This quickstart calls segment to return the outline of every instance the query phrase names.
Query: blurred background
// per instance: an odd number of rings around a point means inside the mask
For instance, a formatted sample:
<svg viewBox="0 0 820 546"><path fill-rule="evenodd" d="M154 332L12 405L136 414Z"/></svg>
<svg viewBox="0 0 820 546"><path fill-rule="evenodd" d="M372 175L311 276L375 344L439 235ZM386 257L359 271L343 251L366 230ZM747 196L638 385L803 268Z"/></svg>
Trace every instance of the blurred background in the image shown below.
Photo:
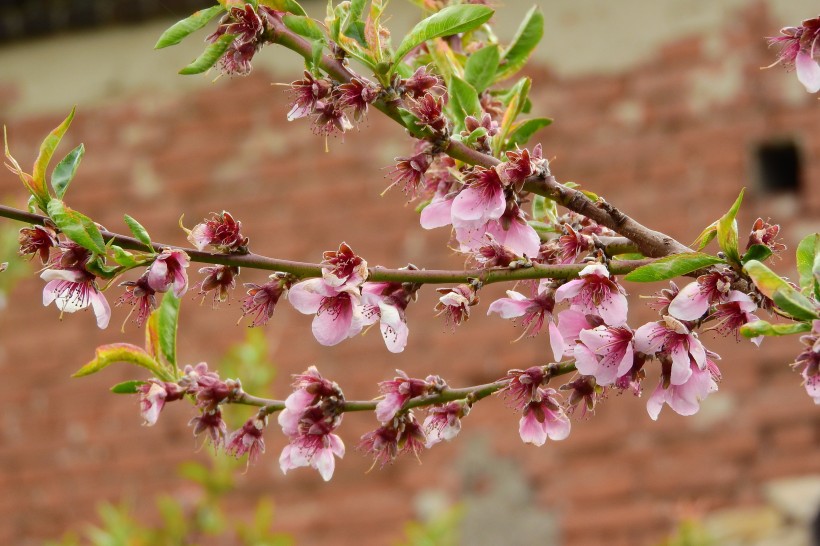
<svg viewBox="0 0 820 546"><path fill-rule="evenodd" d="M330 484L304 468L283 476L276 461L285 441L273 423L266 434L268 452L254 467L214 461L206 448L199 450L186 424L194 412L187 404L168 405L156 427L142 428L137 398L108 392L119 381L144 378L139 370L116 366L88 379L69 379L99 344L125 340L141 344L142 332L125 320L129 309L115 307L110 329L98 332L89 313L64 316L40 305L42 285L33 262L3 274L0 320L0 544L85 543L88 525L98 526L97 544L302 544L431 544L608 546L655 545L674 534L678 544L809 546L809 523L820 507L820 413L789 366L800 349L797 339L766 339L761 348L704 333L705 345L722 355L723 382L694 417L682 418L666 408L657 423L648 419L644 399L611 395L592 416L575 418L570 439L538 448L520 443L516 415L496 398L475 406L458 440L379 470L353 448L362 434L378 425L372 415L348 415L340 432L349 449ZM78 114L58 154L84 141L87 151L68 202L115 232L124 230L123 212L136 217L161 243L184 244L177 220L184 213L187 225L223 208L242 221L255 253L313 262L344 239L372 265L458 268L463 261L447 249L447 230L424 232L400 191L378 196L388 183L384 169L413 145L398 127L372 113L360 130L324 143L305 123L285 121L289 97L273 83L298 79L302 64L292 53L270 46L258 54L250 77L179 76L176 72L200 53L205 30L173 49L151 49L164 28L210 2L179 0L106 1L0 0L0 120L8 129L11 151L27 169L43 137L77 104ZM758 215L783 225L788 250L775 267L794 276L793 250L802 236L820 228L820 103L780 66L761 72L776 57L763 38L817 14L816 2L724 0L554 0L539 2L546 18L545 38L531 63L533 114L555 118L554 124L537 135L558 179L578 182L647 224L688 243L729 207L743 186L748 189L739 220L742 242ZM325 349L312 338L309 318L282 304L262 334L246 339L246 325L239 324L241 291L217 311L192 294L183 302L179 357L183 363L209 362L248 366L246 373L278 399L289 393L290 375L314 364L352 399L370 398L397 367L418 378L437 372L455 386L492 382L508 369L544 363L550 354L545 336L510 344L520 333L510 322L484 316L485 305L504 292L495 285L482 291L482 306L453 334L431 313L436 297L428 287L408 312L411 335L404 354L390 355L374 332ZM498 37L508 42L531 2L508 1L496 15ZM138 539L137 527L162 528L175 519L195 528L193 539ZM23 207L25 195L15 175L0 174L0 200ZM631 285L633 326L654 317L639 298L661 287ZM405 30L418 18L410 3L393 0L389 25ZM3 262L13 256L18 224L1 222ZM323 16L322 2L304 1L309 15ZM239 281L260 282L265 275L245 270ZM244 522L245 535L224 521ZM227 495L213 508L214 492Z"/></svg>

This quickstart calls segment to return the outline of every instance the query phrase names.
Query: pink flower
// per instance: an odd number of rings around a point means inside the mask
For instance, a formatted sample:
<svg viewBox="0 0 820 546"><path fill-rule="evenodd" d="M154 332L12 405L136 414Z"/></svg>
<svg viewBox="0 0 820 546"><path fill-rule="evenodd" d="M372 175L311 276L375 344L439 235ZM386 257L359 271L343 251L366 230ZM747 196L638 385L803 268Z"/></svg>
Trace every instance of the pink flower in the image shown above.
<svg viewBox="0 0 820 546"><path fill-rule="evenodd" d="M379 463L381 467L388 463L392 463L398 455L405 453L412 453L418 458L419 454L425 446L426 440L424 431L418 423L411 410L400 414L386 424L362 436L358 449L374 456L374 465Z"/></svg>
<svg viewBox="0 0 820 546"><path fill-rule="evenodd" d="M318 404L305 409L295 421L295 427L292 419L280 414L279 421L285 433L290 438L290 442L282 451L279 461L282 472L286 474L291 469L309 466L317 470L325 481L331 480L335 467L335 457L343 458L345 451L345 447L340 437L332 432L341 424L342 414L336 414L334 410L328 411ZM295 416L295 412L290 415Z"/></svg>
<svg viewBox="0 0 820 546"><path fill-rule="evenodd" d="M148 270L148 285L157 292L165 292L172 288L174 295L178 298L182 297L187 290L188 286L188 278L185 270L189 265L190 260L187 254L183 250L175 249L165 248L156 258Z"/></svg>
<svg viewBox="0 0 820 546"><path fill-rule="evenodd" d="M384 397L376 406L376 416L379 422L386 423L394 418L399 411L408 400L428 393L431 386L424 380L409 378L402 370L396 370L399 376L390 381L384 381L379 383L379 390Z"/></svg>
<svg viewBox="0 0 820 546"><path fill-rule="evenodd" d="M512 407L519 409L523 409L533 402L541 402L544 392L540 387L549 380L549 375L544 366L534 366L524 370L514 369L509 371L503 379L509 380L507 386L499 392L505 397L509 395L512 399Z"/></svg>
<svg viewBox="0 0 820 546"><path fill-rule="evenodd" d="M462 252L475 252L490 241L494 242L508 249L517 256L536 257L539 253L541 241L534 228L527 223L525 215L518 206L510 202L500 218L496 220L489 220L485 222L466 222L454 220L456 236Z"/></svg>
<svg viewBox="0 0 820 546"><path fill-rule="evenodd" d="M754 322L760 319L752 313L757 309L757 305L747 294L733 289L728 295L725 302L718 304L711 316L716 322L713 328L725 336L731 333L738 339L740 327L750 322ZM759 346L762 341L764 336L758 336L750 340Z"/></svg>
<svg viewBox="0 0 820 546"><path fill-rule="evenodd" d="M364 319L368 323L379 322L382 336L389 351L395 353L402 352L406 346L409 333L409 329L406 322L405 310L417 287L410 288L400 283L378 282L380 283L365 283L362 287L362 298Z"/></svg>
<svg viewBox="0 0 820 546"><path fill-rule="evenodd" d="M310 72L304 71L304 79L295 81L291 83L291 91L294 98L292 107L287 116L288 121L309 116L313 114L319 101L322 101L329 97L332 89L332 83L325 79L316 79Z"/></svg>
<svg viewBox="0 0 820 546"><path fill-rule="evenodd" d="M568 408L568 413L573 413L577 407L581 406L581 416L585 415L587 411L593 412L597 403L602 396L604 390L595 380L592 376L581 375L572 381L561 386L560 391L569 391Z"/></svg>
<svg viewBox="0 0 820 546"><path fill-rule="evenodd" d="M692 332L681 322L670 316L666 315L662 321L648 323L635 330L634 345L635 350L650 356L661 353L670 356L672 364L670 377L671 385L681 385L687 382L692 374L690 362L694 361L698 368L702 370L706 368L707 362L705 349L697 337L696 333Z"/></svg>
<svg viewBox="0 0 820 546"><path fill-rule="evenodd" d="M241 222L235 220L230 213L224 210L221 214L212 213L212 217L198 224L188 232L188 239L198 250L203 251L208 245L212 246L220 252L226 253L247 251L248 238L241 234Z"/></svg>
<svg viewBox="0 0 820 546"><path fill-rule="evenodd" d="M574 346L580 339L580 332L584 330L590 330L595 328L604 324L603 319L597 315L587 314L575 309L566 309L557 314L559 335L555 335L551 332L550 340L556 360L560 360L561 356L574 356Z"/></svg>
<svg viewBox="0 0 820 546"><path fill-rule="evenodd" d="M580 278L568 282L557 289L555 295L556 302L569 299L573 307L585 313L600 315L609 326L621 326L627 323L627 301L622 288L615 281L610 278L609 273L605 266L596 263L584 267L579 274Z"/></svg>
<svg viewBox="0 0 820 546"><path fill-rule="evenodd" d="M323 254L323 259L322 263L332 266L323 270L323 278L326 283L333 287L354 286L359 286L366 280L369 273L367 262L361 257L355 254L351 247L344 242L340 244L338 251L325 251Z"/></svg>
<svg viewBox="0 0 820 546"><path fill-rule="evenodd" d="M452 329L469 319L469 307L476 305L479 301L474 289L471 285L465 284L460 284L453 288L439 288L435 290L443 295L440 298L434 309L439 315L444 314L446 323L451 325Z"/></svg>
<svg viewBox="0 0 820 546"><path fill-rule="evenodd" d="M504 193L504 186L495 169L488 169L477 166L465 178L466 187L456 196L451 209L453 224L461 223L482 224L489 220L500 219L506 208L506 201Z"/></svg>
<svg viewBox="0 0 820 546"><path fill-rule="evenodd" d="M652 420L657 420L664 403L668 404L671 409L681 415L688 416L698 412L700 402L713 392L718 390L717 381L720 377L720 372L712 360L707 359L705 367L701 368L696 362L692 361L690 365L690 374L686 381L678 385L672 384L665 388L663 378L647 402L647 410Z"/></svg>
<svg viewBox="0 0 820 546"><path fill-rule="evenodd" d="M548 322L551 336L560 335L557 331L557 327L552 321L552 315L555 305L554 290L550 282L546 280L540 280L530 299L516 291L507 291L507 298L500 298L489 305L487 314L496 313L503 319L514 319L523 316L522 323L524 330L521 336L528 335L533 338L540 332L545 320ZM555 355L556 360L560 360L560 354Z"/></svg>
<svg viewBox="0 0 820 546"><path fill-rule="evenodd" d="M461 418L465 417L470 412L470 406L464 402L454 401L446 404L433 406L428 410L428 415L422 426L427 438L425 446L429 449L434 445L444 440L449 441L456 437L461 429Z"/></svg>
<svg viewBox="0 0 820 546"><path fill-rule="evenodd" d="M411 198L415 197L419 187L423 185L425 179L424 177L431 163L428 152L424 151L409 157L395 157L396 164L393 169L388 174L392 177L393 181L388 187L385 192L394 186L399 185L403 186L403 192Z"/></svg>
<svg viewBox="0 0 820 546"><path fill-rule="evenodd" d="M166 402L182 399L185 394L185 390L175 383L162 382L156 379L152 379L147 382L140 385L137 390L140 396L140 410L144 421L143 425L150 426L155 425L162 410Z"/></svg>
<svg viewBox="0 0 820 546"><path fill-rule="evenodd" d="M697 281L689 284L679 291L669 303L669 314L680 320L689 321L699 320L708 311L710 306L727 300L733 283L738 277L729 269L722 271L714 271L698 277Z"/></svg>
<svg viewBox="0 0 820 546"><path fill-rule="evenodd" d="M814 320L812 323L813 328L811 333L803 336L799 339L805 348L797 357L793 365L795 368L799 369L804 381L805 388L809 396L813 399L814 403L820 405L820 320Z"/></svg>
<svg viewBox="0 0 820 546"><path fill-rule="evenodd" d="M286 274L278 273L270 276L271 280L263 285L259 285L252 283L244 283L247 290L247 296L244 300L242 306L242 317L255 314L250 326L256 327L265 325L271 317L279 300L284 295L285 297L292 280Z"/></svg>
<svg viewBox="0 0 820 546"><path fill-rule="evenodd" d="M143 324L153 310L157 308L155 291L148 285L147 274L143 274L137 281L126 281L119 284L125 288L126 292L117 300L117 305L125 304L129 304L133 307L132 312L136 310L135 324L139 327Z"/></svg>
<svg viewBox="0 0 820 546"><path fill-rule="evenodd" d="M776 240L780 231L780 226L777 224L771 224L758 218L753 225L746 247L747 251L752 245L762 245L768 247L775 254L781 252L787 248L785 244L781 243Z"/></svg>
<svg viewBox="0 0 820 546"><path fill-rule="evenodd" d="M429 128L434 134L443 134L447 131L448 125L447 118L443 115L444 98L437 97L426 91L412 106L411 110L419 119L418 124L422 127Z"/></svg>
<svg viewBox="0 0 820 546"><path fill-rule="evenodd" d="M314 109L315 115L313 119L313 129L314 133L327 136L331 135L337 131L343 133L352 129L353 127L345 114L343 109L332 100L317 102Z"/></svg>
<svg viewBox="0 0 820 546"><path fill-rule="evenodd" d="M349 83L341 84L336 89L337 95L337 103L342 109L350 108L354 108L354 119L358 122L362 121L367 113L369 105L375 101L378 97L379 91L370 82L357 78L352 78Z"/></svg>
<svg viewBox="0 0 820 546"><path fill-rule="evenodd" d="M225 449L226 453L238 458L248 452L248 463L251 464L255 463L259 456L265 452L265 444L263 436L263 432L267 424L267 415L259 416L257 415L246 421L240 429L232 433L228 439Z"/></svg>
<svg viewBox="0 0 820 546"><path fill-rule="evenodd" d="M312 324L312 329L314 336L319 343L326 346L333 346L350 337L357 335L362 329L365 324L360 303L360 296L357 288L344 286L336 287L330 285L325 279L318 278L306 280L293 285L290 290L288 299L296 310L304 314L316 314Z"/></svg>
<svg viewBox="0 0 820 546"><path fill-rule="evenodd" d="M203 301L208 292L213 292L213 307L216 308L219 303L224 303L229 299L230 291L234 289L236 285L236 278L239 274L239 267L224 265L218 265L200 268L199 273L205 274L205 278L195 286L199 288L199 294L203 296Z"/></svg>
<svg viewBox="0 0 820 546"><path fill-rule="evenodd" d="M559 237L560 259L560 263L565 264L574 263L582 253L591 251L594 247L594 243L592 237L580 231L576 232L569 223L563 224L564 234Z"/></svg>
<svg viewBox="0 0 820 546"><path fill-rule="evenodd" d="M423 66L418 68L411 77L400 82L400 89L415 99L422 97L428 91L439 89L443 89L441 85L441 80L437 75L428 71L427 67Z"/></svg>
<svg viewBox="0 0 820 546"><path fill-rule="evenodd" d="M420 216L420 223L421 227L428 230L452 224L452 206L455 198L451 196L435 196L429 204L422 209Z"/></svg>
<svg viewBox="0 0 820 546"><path fill-rule="evenodd" d="M51 248L57 246L58 242L56 232L50 227L46 226L34 225L35 226L21 228L18 235L19 251L19 255L39 255L43 266L48 263Z"/></svg>
<svg viewBox="0 0 820 546"><path fill-rule="evenodd" d="M227 427L222 418L221 410L217 408L211 411L206 411L191 419L188 425L194 427L193 433L195 437L205 433L206 439L210 439L215 449L223 445L227 434Z"/></svg>
<svg viewBox="0 0 820 546"><path fill-rule="evenodd" d="M106 329L111 317L111 309L105 297L98 289L95 282L95 276L81 269L47 269L41 273L40 277L47 282L43 291L43 305L47 306L53 302L60 311L71 313L91 307L95 315L97 324L100 329Z"/></svg>
<svg viewBox="0 0 820 546"><path fill-rule="evenodd" d="M769 44L782 46L777 59L774 64L780 63L787 68L795 67L798 79L811 94L820 91L820 66L815 59L817 45L820 38L820 16L819 18L804 20L800 27L786 27L780 30L781 36L769 38Z"/></svg>
<svg viewBox="0 0 820 546"><path fill-rule="evenodd" d="M523 442L538 446L542 446L548 438L555 441L563 440L568 437L571 428L569 419L554 396L558 394L553 388L540 388L540 400L531 402L525 406L524 413L519 423L519 433Z"/></svg>
<svg viewBox="0 0 820 546"><path fill-rule="evenodd" d="M573 351L576 361L576 367L579 373L594 377L598 385L604 386L612 384L620 377L629 372L633 365L633 332L628 326L618 327L610 327L602 325L590 330L582 330L579 334L580 341L574 347Z"/></svg>

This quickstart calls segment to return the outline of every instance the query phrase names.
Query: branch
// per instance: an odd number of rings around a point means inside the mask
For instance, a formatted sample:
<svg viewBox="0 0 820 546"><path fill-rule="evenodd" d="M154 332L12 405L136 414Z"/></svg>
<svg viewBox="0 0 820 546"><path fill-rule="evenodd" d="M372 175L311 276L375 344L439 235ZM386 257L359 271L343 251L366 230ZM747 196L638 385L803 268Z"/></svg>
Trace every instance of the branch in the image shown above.
<svg viewBox="0 0 820 546"><path fill-rule="evenodd" d="M592 201L580 191L569 188L557 182L553 177L533 176L524 184L524 190L553 199L568 209L585 216L633 241L644 255L652 257L662 257L670 254L692 252L689 248L668 235L649 229L601 199L598 203ZM500 163L499 159L475 150L460 142L448 138L441 144L441 149L451 157L466 163L491 168ZM274 20L272 42L290 49L309 61L313 58L313 48L311 43L289 29L279 20ZM337 81L346 83L356 76L344 63L325 54L320 61L321 68ZM379 99L373 105L387 116L406 128L394 102L389 102Z"/></svg>
<svg viewBox="0 0 820 546"><path fill-rule="evenodd" d="M376 266L369 268L368 282L407 282L419 284L449 284L466 283L473 279L479 279L483 284L545 278L564 279L576 277L586 264L552 265L534 264L516 269L502 268L456 270L436 270L390 269ZM156 243L152 243L153 250L160 253L164 248L179 249L187 253L193 262L233 266L289 273L299 278L320 277L325 266L321 264L302 262L272 258L252 253L244 254L228 254L205 252L190 248ZM32 224L44 225L47 217L0 204L0 216ZM100 230L106 243L111 242L125 249L140 251L146 251L146 246L135 238L108 231ZM616 275L625 274L652 261L651 259L637 260L614 260L609 263L610 272ZM630 251L630 243L620 238L601 238L603 243L612 245L612 253L616 254Z"/></svg>

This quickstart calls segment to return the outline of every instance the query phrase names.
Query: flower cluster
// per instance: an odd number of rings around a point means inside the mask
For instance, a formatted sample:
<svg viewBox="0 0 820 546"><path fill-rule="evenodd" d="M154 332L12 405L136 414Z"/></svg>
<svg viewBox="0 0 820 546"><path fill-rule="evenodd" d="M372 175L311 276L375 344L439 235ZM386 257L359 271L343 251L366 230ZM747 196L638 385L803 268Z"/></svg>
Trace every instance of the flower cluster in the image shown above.
<svg viewBox="0 0 820 546"><path fill-rule="evenodd" d="M768 38L769 44L781 47L774 65L780 63L787 68L792 68L796 70L798 79L811 94L820 91L820 64L818 64L820 33L820 17L804 20L800 26L781 28L781 36L772 37Z"/></svg>
<svg viewBox="0 0 820 546"><path fill-rule="evenodd" d="M251 61L256 53L267 41L266 35L271 29L274 19L280 17L277 12L266 6L259 6L255 9L253 4L248 3L243 6L233 6L222 19L216 31L206 38L207 42L213 43L225 36L233 36L232 41L220 60L220 67L223 74L246 76L252 71Z"/></svg>
<svg viewBox="0 0 820 546"><path fill-rule="evenodd" d="M345 113L352 110L354 121L361 122L365 117L370 106L379 96L379 90L375 85L363 78L354 78L349 82L340 85L326 78L317 78L310 71L305 71L303 79L292 82L290 88L293 99L292 106L287 116L288 121L308 117L312 119L314 133L328 135L338 132L343 133L354 127Z"/></svg>

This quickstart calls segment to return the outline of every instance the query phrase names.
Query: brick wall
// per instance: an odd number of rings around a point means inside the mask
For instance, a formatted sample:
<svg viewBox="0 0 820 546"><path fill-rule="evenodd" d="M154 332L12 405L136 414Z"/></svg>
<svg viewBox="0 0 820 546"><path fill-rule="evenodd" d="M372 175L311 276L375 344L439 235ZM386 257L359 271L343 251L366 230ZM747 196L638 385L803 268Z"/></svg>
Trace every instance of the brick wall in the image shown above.
<svg viewBox="0 0 820 546"><path fill-rule="evenodd" d="M423 499L436 492L465 503L465 544L562 544L573 546L653 544L685 513L765 506L768 485L774 480L820 474L820 415L787 364L797 352L796 340L766 340L761 349L704 334L707 346L723 355L721 388L694 418L681 418L666 408L657 424L647 417L644 400L612 395L592 417L575 421L570 439L538 448L520 444L516 416L495 399L480 403L466 420L460 440L423 454L421 465L410 459L367 473L371 463L353 450L359 436L376 424L371 415L348 415L341 431L349 453L328 485L310 470L281 475L276 461L283 442L273 425L268 436L268 454L242 477L236 512L271 494L277 503L276 528L295 533L299 544L386 544L396 539ZM123 230L122 212L137 217L159 242L183 243L175 220L184 212L189 224L211 211L226 209L243 221L255 252L311 262L344 239L373 264L459 267L461 260L446 249L447 233L420 231L415 214L399 192L378 197L387 183L382 168L408 149L409 141L397 128L374 114L360 131L329 141L330 153L304 124L285 122L286 98L262 69L247 79L222 80L184 96L140 90L97 104L83 104L62 149L84 142L88 152L69 196L71 204L113 230ZM578 182L634 214L639 220L687 242L726 210L743 185L749 188L739 222L744 231L759 214L782 223L792 250L799 236L817 227L820 210L820 113L816 101L795 91L794 75L758 70L772 59L760 38L779 25L757 4L739 12L721 31L723 49L717 52L710 36L683 37L656 49L647 60L613 75L561 77L545 68L532 68L534 111L556 119L539 137L559 179ZM186 424L192 412L181 404L168 407L156 428L141 428L136 399L107 394L107 387L140 374L120 366L81 381L67 376L91 357L96 344L127 339L138 343L142 334L130 323L118 332L127 310L116 308L110 329L98 333L88 313L57 319L56 310L39 306L42 282L33 277L20 282L0 316L3 415L0 432L0 544L32 544L93 519L97 501L133 497L140 512L149 514L155 493L180 491L175 464L191 457L195 447ZM408 311L410 342L402 355L390 355L374 333L328 349L315 344L309 329L310 319L283 305L266 329L279 374L275 391L285 395L289 376L311 364L341 383L349 398L365 398L398 367L417 377L438 372L456 386L495 380L507 369L544 362L549 354L544 337L509 344L519 334L511 324L478 312L452 335L430 312L436 298L428 288ZM236 324L237 302L215 311L186 296L179 349L184 362L214 361L245 331ZM796 195L767 195L756 187L752 162L754 146L773 137L794 139L804 157L802 187ZM3 110L15 155L29 163L42 136L59 121L60 115L14 115L13 100ZM632 324L652 317L637 297L643 287L632 285ZM0 178L0 193L21 196L11 175ZM501 286L482 291L484 305L502 293ZM246 270L240 280L258 282L263 276ZM794 270L788 254L777 267Z"/></svg>

